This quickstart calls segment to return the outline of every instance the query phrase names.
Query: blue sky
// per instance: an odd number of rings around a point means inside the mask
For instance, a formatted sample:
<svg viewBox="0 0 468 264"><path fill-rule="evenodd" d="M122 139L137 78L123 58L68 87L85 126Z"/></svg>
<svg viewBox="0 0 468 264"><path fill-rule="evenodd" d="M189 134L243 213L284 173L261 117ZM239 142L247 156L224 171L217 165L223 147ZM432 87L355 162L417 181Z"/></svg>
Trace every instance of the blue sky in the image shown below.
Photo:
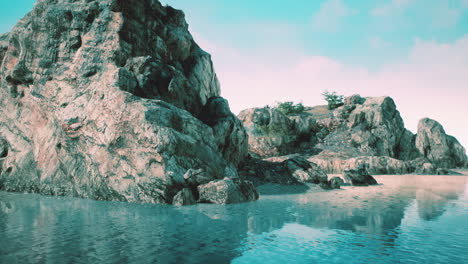
<svg viewBox="0 0 468 264"><path fill-rule="evenodd" d="M449 134L454 134L466 147L468 143L468 63L468 0L297 0L293 1L277 0L205 0L201 1L187 0L163 0L162 2L184 11L192 33L201 47L211 53L222 87L222 95L228 99L234 112L250 107L272 104L276 101L291 100L309 105L324 104L320 94L325 90L333 90L346 95L358 93L364 96L375 96L388 95L394 98L408 128L415 132L419 118L430 117L441 122ZM16 21L32 8L34 0L0 0L0 32L8 31Z"/></svg>

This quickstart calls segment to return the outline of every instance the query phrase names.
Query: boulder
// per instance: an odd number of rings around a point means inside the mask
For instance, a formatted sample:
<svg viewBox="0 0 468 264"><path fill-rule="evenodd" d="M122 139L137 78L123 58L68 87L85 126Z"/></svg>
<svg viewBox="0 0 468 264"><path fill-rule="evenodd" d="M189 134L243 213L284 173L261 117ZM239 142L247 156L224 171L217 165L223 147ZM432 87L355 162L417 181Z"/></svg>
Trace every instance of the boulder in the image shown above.
<svg viewBox="0 0 468 264"><path fill-rule="evenodd" d="M238 179L224 179L222 180L218 180L212 181L206 184L198 186L199 198L199 202L207 203L222 204L240 203L243 202L253 201L257 200L259 196L254 186L251 182Z"/></svg>
<svg viewBox="0 0 468 264"><path fill-rule="evenodd" d="M293 177L297 179L298 182L307 183L315 183L313 184L326 183L327 181L327 174L318 166L314 163L310 162L303 158L299 157L293 157L295 158L288 159L283 162L288 171Z"/></svg>
<svg viewBox="0 0 468 264"><path fill-rule="evenodd" d="M361 165L353 169L348 169L343 171L345 180L346 182L350 183L355 186L361 186L376 185L378 184L376 180L368 173L366 165Z"/></svg>
<svg viewBox="0 0 468 264"><path fill-rule="evenodd" d="M417 148L420 153L432 163L436 166L446 168L462 167L467 160L466 152L463 146L453 137L446 134L444 129L441 124L434 120L427 118L423 118L418 125L418 131L415 142Z"/></svg>
<svg viewBox="0 0 468 264"><path fill-rule="evenodd" d="M8 148L2 150L0 181L0 190L74 196L93 199L153 203L190 203L188 187L196 198L197 185L237 175L236 166L245 156L247 137L239 121L228 110L224 99L219 98L220 87L210 56L195 43L189 31L182 12L153 0L129 1L103 0L99 1L41 0L8 34L0 36L0 106L0 137L8 141ZM208 112L211 119L207 122L200 117Z"/></svg>

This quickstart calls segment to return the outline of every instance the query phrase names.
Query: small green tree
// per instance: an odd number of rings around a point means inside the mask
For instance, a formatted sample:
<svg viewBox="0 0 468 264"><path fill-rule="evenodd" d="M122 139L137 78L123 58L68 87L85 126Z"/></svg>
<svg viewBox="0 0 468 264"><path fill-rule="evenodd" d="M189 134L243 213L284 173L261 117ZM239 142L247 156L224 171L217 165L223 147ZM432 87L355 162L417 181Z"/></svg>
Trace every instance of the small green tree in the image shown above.
<svg viewBox="0 0 468 264"><path fill-rule="evenodd" d="M326 91L322 93L322 97L323 95L328 104L328 109L331 110L335 109L343 105L344 105L344 96L342 95L337 95L336 92L330 92Z"/></svg>
<svg viewBox="0 0 468 264"><path fill-rule="evenodd" d="M304 112L305 108L302 103L300 103L294 104L293 102L289 101L285 102L281 102L277 104L276 108L281 112L286 115L290 115L297 114Z"/></svg>

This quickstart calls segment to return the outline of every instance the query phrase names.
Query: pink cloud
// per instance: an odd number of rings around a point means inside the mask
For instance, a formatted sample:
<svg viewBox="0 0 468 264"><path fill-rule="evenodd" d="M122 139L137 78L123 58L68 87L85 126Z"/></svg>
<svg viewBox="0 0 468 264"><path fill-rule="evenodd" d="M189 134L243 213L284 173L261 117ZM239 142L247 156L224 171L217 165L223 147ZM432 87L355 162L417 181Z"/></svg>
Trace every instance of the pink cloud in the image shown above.
<svg viewBox="0 0 468 264"><path fill-rule="evenodd" d="M222 87L223 96L228 98L233 112L238 112L242 109L267 105L279 101L291 100L309 105L325 104L320 94L325 89L348 95L356 93L366 96L377 96L388 95L394 98L408 128L415 132L418 120L428 116L442 122L448 133L454 135L466 146L468 142L468 124L466 116L468 111L468 35L450 44L417 40L407 58L399 62L388 65L377 71L372 71L364 67L349 66L336 60L322 56L312 56L296 53L288 59L288 50L281 51L273 60L251 53L241 53L229 47L221 47L200 38L195 39L212 54L215 65Z"/></svg>

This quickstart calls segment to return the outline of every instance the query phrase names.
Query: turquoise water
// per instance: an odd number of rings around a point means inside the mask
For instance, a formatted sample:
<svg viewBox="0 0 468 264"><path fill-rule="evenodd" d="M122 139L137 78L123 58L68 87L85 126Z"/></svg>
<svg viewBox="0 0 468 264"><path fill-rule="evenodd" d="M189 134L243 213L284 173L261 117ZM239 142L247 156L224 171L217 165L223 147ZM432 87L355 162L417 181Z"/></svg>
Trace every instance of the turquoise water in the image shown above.
<svg viewBox="0 0 468 264"><path fill-rule="evenodd" d="M179 208L168 206L104 202L62 197L47 197L30 194L0 193L0 263L247 263L468 263L468 178L457 176L380 176L376 179L383 184L371 187L347 187L343 190L325 192L313 188L303 193L288 189L269 186L260 188L264 194L258 202L223 206L205 204Z"/></svg>

